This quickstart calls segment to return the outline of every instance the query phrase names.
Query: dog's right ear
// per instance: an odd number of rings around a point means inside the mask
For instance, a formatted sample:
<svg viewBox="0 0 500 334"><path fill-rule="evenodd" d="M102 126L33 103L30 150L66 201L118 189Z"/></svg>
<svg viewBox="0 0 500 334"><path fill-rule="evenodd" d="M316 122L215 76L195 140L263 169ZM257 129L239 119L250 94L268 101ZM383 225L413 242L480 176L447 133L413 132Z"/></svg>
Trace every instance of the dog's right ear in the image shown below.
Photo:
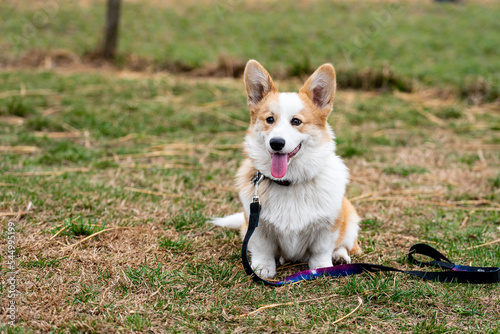
<svg viewBox="0 0 500 334"><path fill-rule="evenodd" d="M249 60L245 67L244 76L244 80L246 88L247 94L247 101L250 108L256 107L268 93L273 92L277 92L277 89L274 84L272 79L269 74L262 65L258 62L254 60Z"/></svg>

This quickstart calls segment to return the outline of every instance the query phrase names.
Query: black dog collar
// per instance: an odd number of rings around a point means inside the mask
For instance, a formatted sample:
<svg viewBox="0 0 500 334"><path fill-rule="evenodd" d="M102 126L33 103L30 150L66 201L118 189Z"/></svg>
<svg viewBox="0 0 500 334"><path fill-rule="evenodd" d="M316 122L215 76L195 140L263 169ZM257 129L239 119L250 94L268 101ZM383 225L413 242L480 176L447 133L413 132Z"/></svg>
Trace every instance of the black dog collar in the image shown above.
<svg viewBox="0 0 500 334"><path fill-rule="evenodd" d="M291 185L291 181L287 180L276 180L272 179L273 182L280 185L285 186L289 186Z"/></svg>
<svg viewBox="0 0 500 334"><path fill-rule="evenodd" d="M289 186L293 183L291 181L287 180L277 180L270 178L266 176L262 173L259 171L257 171L257 175L252 178L252 183L256 177L260 177L261 175L265 178L270 180L279 185L284 186Z"/></svg>

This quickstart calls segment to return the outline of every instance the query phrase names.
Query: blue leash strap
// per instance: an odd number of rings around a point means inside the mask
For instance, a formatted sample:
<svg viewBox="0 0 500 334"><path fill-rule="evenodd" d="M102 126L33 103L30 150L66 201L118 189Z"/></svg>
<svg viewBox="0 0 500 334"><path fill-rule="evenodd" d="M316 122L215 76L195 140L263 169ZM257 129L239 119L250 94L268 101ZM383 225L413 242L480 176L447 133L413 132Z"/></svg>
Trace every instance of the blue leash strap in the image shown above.
<svg viewBox="0 0 500 334"><path fill-rule="evenodd" d="M300 271L279 281L268 281L258 276L251 267L248 257L248 243L258 224L261 207L260 203L256 199L250 206L249 226L242 245L242 260L245 271L256 282L276 287L304 280L311 280L320 277L328 276L333 277L341 277L364 273L365 272L398 272L407 274L429 280L445 283L458 283L481 284L496 283L500 282L500 267L481 267L461 266L453 263L437 250L426 244L415 244L410 248L408 256L410 262L422 266L426 266L444 269L443 271L428 272L426 271L408 271L386 266L363 263L346 264L323 268ZM427 262L423 262L419 261L414 258L415 253L433 258L433 261Z"/></svg>

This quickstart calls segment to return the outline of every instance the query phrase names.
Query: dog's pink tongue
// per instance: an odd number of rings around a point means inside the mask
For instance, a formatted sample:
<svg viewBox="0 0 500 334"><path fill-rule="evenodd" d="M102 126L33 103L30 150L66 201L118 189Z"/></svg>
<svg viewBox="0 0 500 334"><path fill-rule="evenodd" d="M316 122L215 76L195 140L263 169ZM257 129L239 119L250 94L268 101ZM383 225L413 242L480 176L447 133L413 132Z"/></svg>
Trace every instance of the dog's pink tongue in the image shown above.
<svg viewBox="0 0 500 334"><path fill-rule="evenodd" d="M287 158L287 154L282 154L274 153L272 155L271 168L271 172L272 176L276 178L280 178L284 177L287 171L287 164L288 160Z"/></svg>

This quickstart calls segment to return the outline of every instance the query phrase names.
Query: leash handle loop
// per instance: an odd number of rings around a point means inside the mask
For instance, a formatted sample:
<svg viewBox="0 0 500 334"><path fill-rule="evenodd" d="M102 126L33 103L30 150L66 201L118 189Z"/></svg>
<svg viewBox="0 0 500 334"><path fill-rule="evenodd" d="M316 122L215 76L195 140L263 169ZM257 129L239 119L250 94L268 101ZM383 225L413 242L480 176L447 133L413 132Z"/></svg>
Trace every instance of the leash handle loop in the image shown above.
<svg viewBox="0 0 500 334"><path fill-rule="evenodd" d="M409 262L420 266L424 266L437 267L443 269L447 269L451 270L456 266L451 261L438 251L432 247L426 244L420 243L414 245L410 248L408 256ZM426 262L422 262L414 258L414 254L418 254L430 257L435 261Z"/></svg>

